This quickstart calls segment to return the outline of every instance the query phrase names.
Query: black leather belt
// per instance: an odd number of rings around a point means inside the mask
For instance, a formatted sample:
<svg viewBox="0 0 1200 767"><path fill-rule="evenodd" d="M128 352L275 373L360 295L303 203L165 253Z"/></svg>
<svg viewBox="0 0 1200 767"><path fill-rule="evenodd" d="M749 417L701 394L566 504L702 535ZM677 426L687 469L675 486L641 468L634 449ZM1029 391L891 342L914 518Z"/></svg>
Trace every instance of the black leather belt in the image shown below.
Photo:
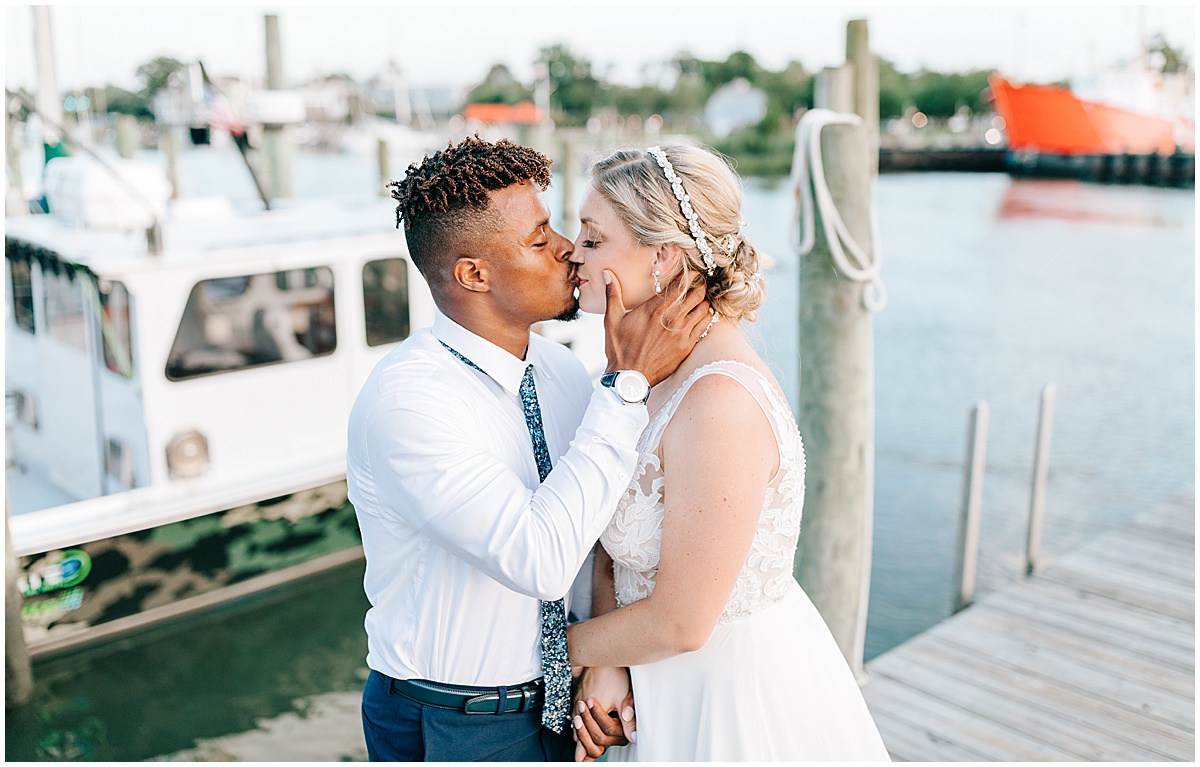
<svg viewBox="0 0 1200 767"><path fill-rule="evenodd" d="M486 714L521 713L541 706L543 701L543 682L540 678L516 687L474 687L450 685L422 680L391 680L393 690L417 701L438 707L462 711L468 714Z"/></svg>

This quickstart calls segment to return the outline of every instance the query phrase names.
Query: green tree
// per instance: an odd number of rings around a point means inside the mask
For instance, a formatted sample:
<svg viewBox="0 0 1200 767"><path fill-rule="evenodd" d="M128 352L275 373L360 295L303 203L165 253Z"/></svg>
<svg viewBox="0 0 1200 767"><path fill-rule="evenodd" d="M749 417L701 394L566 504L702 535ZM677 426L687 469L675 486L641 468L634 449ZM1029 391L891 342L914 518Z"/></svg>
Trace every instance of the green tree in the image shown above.
<svg viewBox="0 0 1200 767"><path fill-rule="evenodd" d="M760 70L756 85L768 94L768 117L774 114L777 119L784 119L787 129L791 128L791 118L800 108L812 108L814 84L813 78L799 62L792 61L780 72Z"/></svg>
<svg viewBox="0 0 1200 767"><path fill-rule="evenodd" d="M112 85L108 85L103 88L104 102L108 113L131 115L143 121L153 121L154 117L149 101L146 97ZM94 95L91 97L94 104L97 100Z"/></svg>
<svg viewBox="0 0 1200 767"><path fill-rule="evenodd" d="M705 79L713 90L738 78L744 78L753 84L757 85L761 69L751 54L744 51L735 51L729 55L724 62L702 62Z"/></svg>
<svg viewBox="0 0 1200 767"><path fill-rule="evenodd" d="M600 93L600 81L592 74L592 65L587 59L575 56L564 44L556 44L540 50L539 58L547 64L551 89L551 110L556 120L563 125L582 126L591 115Z"/></svg>
<svg viewBox="0 0 1200 767"><path fill-rule="evenodd" d="M146 100L152 100L159 91L168 87L171 75L187 66L184 63L168 56L159 56L139 66L136 71L136 75L143 83L141 94Z"/></svg>
<svg viewBox="0 0 1200 767"><path fill-rule="evenodd" d="M912 85L910 76L897 70L892 62L881 58L879 62L880 118L887 119L902 116L906 107L911 104L911 95Z"/></svg>
<svg viewBox="0 0 1200 767"><path fill-rule="evenodd" d="M1162 58L1160 71L1164 73L1173 73L1186 71L1189 65L1188 59L1183 51L1170 45L1163 34L1160 32L1155 34L1148 44L1148 52L1161 54Z"/></svg>
<svg viewBox="0 0 1200 767"><path fill-rule="evenodd" d="M500 103L512 105L532 98L532 90L516 80L506 65L502 64L496 64L491 67L485 80L470 91L466 99L467 103Z"/></svg>

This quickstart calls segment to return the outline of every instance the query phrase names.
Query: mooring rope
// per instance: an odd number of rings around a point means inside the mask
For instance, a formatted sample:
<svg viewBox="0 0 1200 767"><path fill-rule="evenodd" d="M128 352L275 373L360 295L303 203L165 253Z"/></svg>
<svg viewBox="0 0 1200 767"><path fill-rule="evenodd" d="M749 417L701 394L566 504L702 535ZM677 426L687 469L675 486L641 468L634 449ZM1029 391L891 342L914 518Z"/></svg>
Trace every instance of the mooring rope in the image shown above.
<svg viewBox="0 0 1200 767"><path fill-rule="evenodd" d="M814 195L817 211L823 223L823 232L834 262L843 275L854 281L864 283L862 301L865 308L872 312L880 312L887 304L887 292L880 275L882 257L876 216L872 205L870 214L871 254L866 253L850 234L836 207L825 178L820 146L821 129L825 126L838 124L861 125L863 120L857 115L837 113L827 109L812 109L805 113L797 126L791 178L797 208L792 227L793 241L801 258L811 252L816 240L816 216L814 212Z"/></svg>

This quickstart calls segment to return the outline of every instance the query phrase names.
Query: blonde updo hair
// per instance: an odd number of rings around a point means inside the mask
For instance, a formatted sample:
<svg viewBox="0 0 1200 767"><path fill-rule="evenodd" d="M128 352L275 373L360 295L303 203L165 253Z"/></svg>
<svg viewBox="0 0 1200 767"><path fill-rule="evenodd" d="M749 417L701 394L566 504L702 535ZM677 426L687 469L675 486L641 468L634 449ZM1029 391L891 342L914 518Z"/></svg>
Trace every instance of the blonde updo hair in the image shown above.
<svg viewBox="0 0 1200 767"><path fill-rule="evenodd" d="M712 308L725 319L754 321L765 296L765 280L761 277L759 255L741 233L742 188L738 178L722 158L702 149L684 144L661 146L679 179L710 245L715 266L713 276L707 274L708 266L690 233L689 224L667 178L653 156L641 150L620 150L591 166L590 181L598 193L609 202L640 244L655 247L673 242L682 249L682 258L670 272L659 276L664 287L682 270L687 288L703 285Z"/></svg>

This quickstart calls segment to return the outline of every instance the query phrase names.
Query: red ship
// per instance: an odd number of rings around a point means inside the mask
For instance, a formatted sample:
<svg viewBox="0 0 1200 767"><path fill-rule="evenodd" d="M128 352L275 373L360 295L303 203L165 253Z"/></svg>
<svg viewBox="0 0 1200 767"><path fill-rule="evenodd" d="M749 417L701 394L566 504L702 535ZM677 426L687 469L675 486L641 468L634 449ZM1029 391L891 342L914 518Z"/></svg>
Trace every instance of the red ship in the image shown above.
<svg viewBox="0 0 1200 767"><path fill-rule="evenodd" d="M1004 165L1010 174L1076 178L1097 182L1140 183L1164 186L1189 187L1195 184L1195 123L1186 117L1154 115L1082 98L1063 87L1014 83L993 74L989 81L993 104L1003 123L1007 146Z"/></svg>
<svg viewBox="0 0 1200 767"><path fill-rule="evenodd" d="M989 81L996 110L1004 121L1009 151L1065 155L1169 155L1177 151L1194 153L1194 126L1182 119L1175 120L1139 113L1098 102L1081 99L1066 88L1045 85L1015 84L994 74Z"/></svg>

